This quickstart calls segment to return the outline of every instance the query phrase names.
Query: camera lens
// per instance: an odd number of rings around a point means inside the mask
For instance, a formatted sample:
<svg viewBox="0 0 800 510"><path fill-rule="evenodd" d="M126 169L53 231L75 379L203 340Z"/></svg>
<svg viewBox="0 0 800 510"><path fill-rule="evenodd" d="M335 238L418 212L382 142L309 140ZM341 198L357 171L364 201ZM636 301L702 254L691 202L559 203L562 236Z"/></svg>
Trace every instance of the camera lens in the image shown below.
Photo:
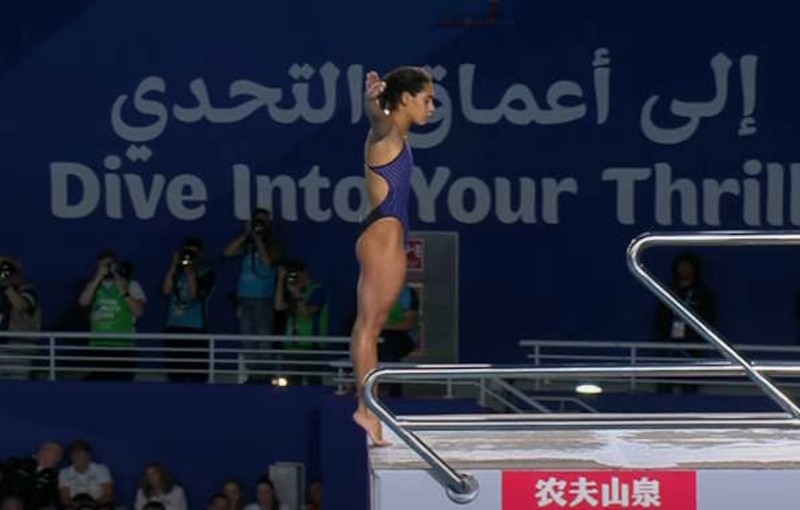
<svg viewBox="0 0 800 510"><path fill-rule="evenodd" d="M180 258L180 264L183 266L187 266L192 264L194 260L195 254L193 250L185 248L181 251Z"/></svg>
<svg viewBox="0 0 800 510"><path fill-rule="evenodd" d="M253 226L252 228L253 232L258 233L265 231L267 226L266 223L260 220L256 220L253 222Z"/></svg>
<svg viewBox="0 0 800 510"><path fill-rule="evenodd" d="M3 261L0 265L0 280L8 280L12 275L14 271L13 265L7 261Z"/></svg>

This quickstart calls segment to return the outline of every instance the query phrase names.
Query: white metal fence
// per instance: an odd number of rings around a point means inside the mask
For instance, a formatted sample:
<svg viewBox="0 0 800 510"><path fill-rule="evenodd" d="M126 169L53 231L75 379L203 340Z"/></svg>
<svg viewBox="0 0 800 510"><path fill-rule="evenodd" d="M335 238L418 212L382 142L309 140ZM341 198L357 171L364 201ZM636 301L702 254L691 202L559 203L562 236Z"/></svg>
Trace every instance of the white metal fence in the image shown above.
<svg viewBox="0 0 800 510"><path fill-rule="evenodd" d="M618 365L637 365L666 363L727 362L713 346L707 343L676 343L645 341L614 341L586 340L582 341L549 339L523 339L517 344L526 351L527 364L537 366L596 364L603 363ZM744 344L734 346L740 353L755 364L762 363L779 363L796 364L800 359L800 346L788 346ZM667 383L671 384L728 387L754 386L745 378L737 379L697 378L647 378L640 376L628 376L617 380L622 381L628 390L638 390L644 384L654 384ZM800 381L787 380L782 383L789 387L800 387ZM536 387L541 388L541 381L536 381Z"/></svg>
<svg viewBox="0 0 800 510"><path fill-rule="evenodd" d="M0 379L78 380L104 377L142 381L164 381L173 376L195 376L194 381L216 384L224 383L241 384L253 379L274 384L304 383L333 386L339 394L351 390L354 382L349 354L350 337L334 336L256 336L221 334L136 333L118 334L79 332L0 332ZM473 398L483 406L519 412L550 412L559 411L594 412L592 408L578 397L566 396L527 395L506 381L477 379L473 380L430 380L404 381L404 386L426 385L434 389L427 394L447 398ZM380 363L381 367L408 367L413 363ZM98 340L116 340L120 345L94 345Z"/></svg>
<svg viewBox="0 0 800 510"><path fill-rule="evenodd" d="M346 359L349 355L349 337L256 336L212 334L139 333L125 334L70 332L0 332L0 377L17 379L34 377L49 380L76 379L88 373L129 374L139 380L156 380L172 374L193 374L204 377L209 383L228 382L243 382L252 377L331 377L339 373L329 365L334 360ZM106 344L110 338L119 345L96 345L99 340Z"/></svg>

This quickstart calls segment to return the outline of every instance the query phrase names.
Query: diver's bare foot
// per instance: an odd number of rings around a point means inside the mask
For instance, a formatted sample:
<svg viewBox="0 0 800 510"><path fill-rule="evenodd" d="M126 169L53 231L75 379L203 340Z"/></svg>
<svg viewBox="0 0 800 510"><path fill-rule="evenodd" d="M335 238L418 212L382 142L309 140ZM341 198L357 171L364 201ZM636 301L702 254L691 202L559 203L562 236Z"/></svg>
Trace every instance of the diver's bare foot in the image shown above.
<svg viewBox="0 0 800 510"><path fill-rule="evenodd" d="M377 417L373 415L366 415L363 413L356 411L352 416L354 421L365 430L373 446L386 446L389 444L382 438L382 429L381 424Z"/></svg>

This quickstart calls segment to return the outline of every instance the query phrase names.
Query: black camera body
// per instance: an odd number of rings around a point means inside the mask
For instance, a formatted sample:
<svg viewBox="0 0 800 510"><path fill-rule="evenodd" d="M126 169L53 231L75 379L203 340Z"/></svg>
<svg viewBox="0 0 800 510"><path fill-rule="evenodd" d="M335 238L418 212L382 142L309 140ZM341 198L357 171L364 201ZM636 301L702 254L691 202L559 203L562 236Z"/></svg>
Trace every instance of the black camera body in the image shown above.
<svg viewBox="0 0 800 510"><path fill-rule="evenodd" d="M262 234L268 230L268 224L263 221L257 219L252 222L251 230L253 234Z"/></svg>
<svg viewBox="0 0 800 510"><path fill-rule="evenodd" d="M10 280L13 275L15 271L14 265L10 261L5 260L0 263L0 284L6 284Z"/></svg>
<svg viewBox="0 0 800 510"><path fill-rule="evenodd" d="M187 248L183 248L180 252L178 258L180 267L187 267L192 265L195 263L197 254L195 250Z"/></svg>
<svg viewBox="0 0 800 510"><path fill-rule="evenodd" d="M131 262L123 261L125 262L114 263L110 265L108 277L109 278L119 277L126 280L131 278L133 271L133 266Z"/></svg>

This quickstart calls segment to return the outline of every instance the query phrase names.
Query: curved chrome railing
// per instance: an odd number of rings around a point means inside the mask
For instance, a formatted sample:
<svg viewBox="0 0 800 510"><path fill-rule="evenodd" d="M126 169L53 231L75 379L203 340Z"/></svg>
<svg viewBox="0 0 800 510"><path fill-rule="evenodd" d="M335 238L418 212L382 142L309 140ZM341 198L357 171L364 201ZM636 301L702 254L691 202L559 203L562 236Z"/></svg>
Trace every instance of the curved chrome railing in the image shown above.
<svg viewBox="0 0 800 510"><path fill-rule="evenodd" d="M800 408L769 380L768 375L800 376L800 365L776 364L751 364L695 313L678 300L664 284L658 281L644 267L640 259L644 249L656 246L771 246L800 245L800 232L697 232L693 233L643 234L632 241L627 250L628 268L652 293L722 353L730 362L680 364L672 365L525 367L499 367L488 365L422 365L411 368L385 368L372 371L366 378L363 390L367 407L400 439L430 466L431 474L445 489L451 500L458 503L468 503L478 495L478 481L468 473L459 473L432 450L415 432L423 430L495 430L645 428L728 428L747 427L792 428L800 426ZM786 412L782 413L635 414L605 414L571 415L568 419L556 414L516 414L509 416L486 415L440 416L396 416L375 397L375 387L379 380L387 377L410 380L445 376L450 379L469 378L557 378L625 376L631 375L717 377L747 376Z"/></svg>
<svg viewBox="0 0 800 510"><path fill-rule="evenodd" d="M772 399L795 418L800 417L800 408L766 377L758 372L730 345L695 313L674 296L666 286L656 280L644 267L640 259L643 251L649 247L660 246L773 246L800 245L800 233L796 232L699 232L686 234L647 234L637 237L628 247L628 267L641 282L679 316L685 320L705 339L717 348L727 359L743 368L749 377Z"/></svg>

